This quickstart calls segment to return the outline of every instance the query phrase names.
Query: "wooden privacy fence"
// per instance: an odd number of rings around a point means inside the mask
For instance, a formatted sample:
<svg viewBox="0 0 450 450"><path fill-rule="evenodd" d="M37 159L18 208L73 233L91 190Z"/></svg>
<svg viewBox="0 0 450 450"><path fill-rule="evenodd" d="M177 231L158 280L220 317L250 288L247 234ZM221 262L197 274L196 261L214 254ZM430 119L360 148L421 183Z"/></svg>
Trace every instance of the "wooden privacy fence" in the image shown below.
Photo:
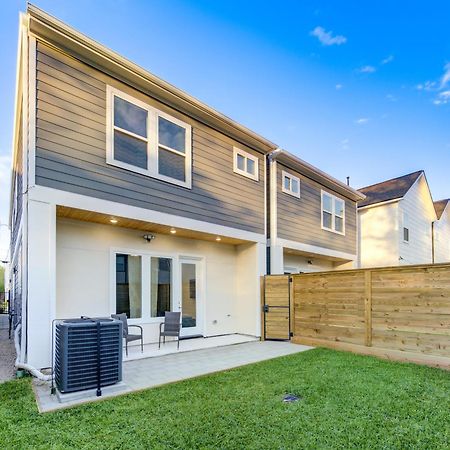
<svg viewBox="0 0 450 450"><path fill-rule="evenodd" d="M292 275L289 284L289 296L287 300L291 306L289 323L293 342L316 346L323 346L393 359L411 361L450 369L450 264L438 264L436 265L406 266L386 268L364 269ZM280 303L286 289L278 276L277 283L272 286L270 295ZM283 286L277 297L274 292L277 284ZM265 282L267 287L268 279L273 277L268 275Z"/></svg>

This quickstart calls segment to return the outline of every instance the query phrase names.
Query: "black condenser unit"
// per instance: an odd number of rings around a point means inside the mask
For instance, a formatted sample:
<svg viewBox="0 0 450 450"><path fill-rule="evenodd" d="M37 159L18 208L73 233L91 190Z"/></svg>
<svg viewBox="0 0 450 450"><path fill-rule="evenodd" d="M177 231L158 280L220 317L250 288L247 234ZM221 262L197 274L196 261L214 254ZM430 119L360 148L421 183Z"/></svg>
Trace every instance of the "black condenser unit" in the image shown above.
<svg viewBox="0 0 450 450"><path fill-rule="evenodd" d="M97 388L97 395L101 395L101 387L115 384L122 380L122 321L106 318L93 319L87 318L63 320L56 322L54 342L55 347L54 354L54 370L56 386L61 393L66 393Z"/></svg>

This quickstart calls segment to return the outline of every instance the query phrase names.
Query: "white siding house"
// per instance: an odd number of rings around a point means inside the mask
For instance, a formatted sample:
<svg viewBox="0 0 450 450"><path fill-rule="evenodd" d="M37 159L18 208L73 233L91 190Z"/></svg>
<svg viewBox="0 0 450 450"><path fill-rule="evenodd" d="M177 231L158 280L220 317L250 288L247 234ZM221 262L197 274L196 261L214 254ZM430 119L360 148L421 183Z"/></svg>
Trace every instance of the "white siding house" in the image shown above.
<svg viewBox="0 0 450 450"><path fill-rule="evenodd" d="M433 262L433 249L432 224L437 218L431 194L424 172L420 171L360 189L368 198L359 204L358 212L359 236L359 267L368 267L391 266L407 264L425 264Z"/></svg>
<svg viewBox="0 0 450 450"><path fill-rule="evenodd" d="M437 216L437 220L435 221L433 226L434 236L433 243L434 241L434 262L438 263L449 262L450 260L450 215L449 198L444 200L441 200L434 203Z"/></svg>

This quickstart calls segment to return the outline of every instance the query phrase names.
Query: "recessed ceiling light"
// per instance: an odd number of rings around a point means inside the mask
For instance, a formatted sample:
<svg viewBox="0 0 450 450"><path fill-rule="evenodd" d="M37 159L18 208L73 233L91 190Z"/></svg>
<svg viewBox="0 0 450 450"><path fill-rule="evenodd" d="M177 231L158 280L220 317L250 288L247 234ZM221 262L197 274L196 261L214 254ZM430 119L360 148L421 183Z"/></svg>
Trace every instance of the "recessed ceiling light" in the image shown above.
<svg viewBox="0 0 450 450"><path fill-rule="evenodd" d="M110 221L112 224L115 224L119 221L117 219L113 218L111 218Z"/></svg>
<svg viewBox="0 0 450 450"><path fill-rule="evenodd" d="M217 236L216 239L216 241L221 241L221 237L219 236Z"/></svg>
<svg viewBox="0 0 450 450"><path fill-rule="evenodd" d="M171 234L176 234L176 232L177 232L175 228L171 228L170 231Z"/></svg>

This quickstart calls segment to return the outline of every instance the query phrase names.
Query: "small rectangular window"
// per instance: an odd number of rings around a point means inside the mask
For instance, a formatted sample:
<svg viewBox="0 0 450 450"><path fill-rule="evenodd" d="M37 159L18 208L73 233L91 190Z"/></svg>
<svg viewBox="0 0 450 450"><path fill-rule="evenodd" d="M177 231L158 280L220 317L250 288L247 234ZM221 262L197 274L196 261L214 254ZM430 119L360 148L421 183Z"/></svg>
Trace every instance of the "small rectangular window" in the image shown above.
<svg viewBox="0 0 450 450"><path fill-rule="evenodd" d="M251 154L235 147L234 150L234 162L233 164L234 168L234 172L257 181L259 180L258 171L258 157Z"/></svg>
<svg viewBox="0 0 450 450"><path fill-rule="evenodd" d="M300 179L297 177L285 171L282 171L282 190L283 192L298 198L300 198Z"/></svg>
<svg viewBox="0 0 450 450"><path fill-rule="evenodd" d="M107 163L185 187L191 188L191 127L187 124L156 109L108 85L107 90Z"/></svg>
<svg viewBox="0 0 450 450"><path fill-rule="evenodd" d="M322 229L340 234L345 234L345 201L335 196L324 191L321 192L322 214Z"/></svg>
<svg viewBox="0 0 450 450"><path fill-rule="evenodd" d="M410 239L409 232L409 220L408 216L404 211L402 217L403 235L403 241L407 243L409 242L409 237Z"/></svg>

